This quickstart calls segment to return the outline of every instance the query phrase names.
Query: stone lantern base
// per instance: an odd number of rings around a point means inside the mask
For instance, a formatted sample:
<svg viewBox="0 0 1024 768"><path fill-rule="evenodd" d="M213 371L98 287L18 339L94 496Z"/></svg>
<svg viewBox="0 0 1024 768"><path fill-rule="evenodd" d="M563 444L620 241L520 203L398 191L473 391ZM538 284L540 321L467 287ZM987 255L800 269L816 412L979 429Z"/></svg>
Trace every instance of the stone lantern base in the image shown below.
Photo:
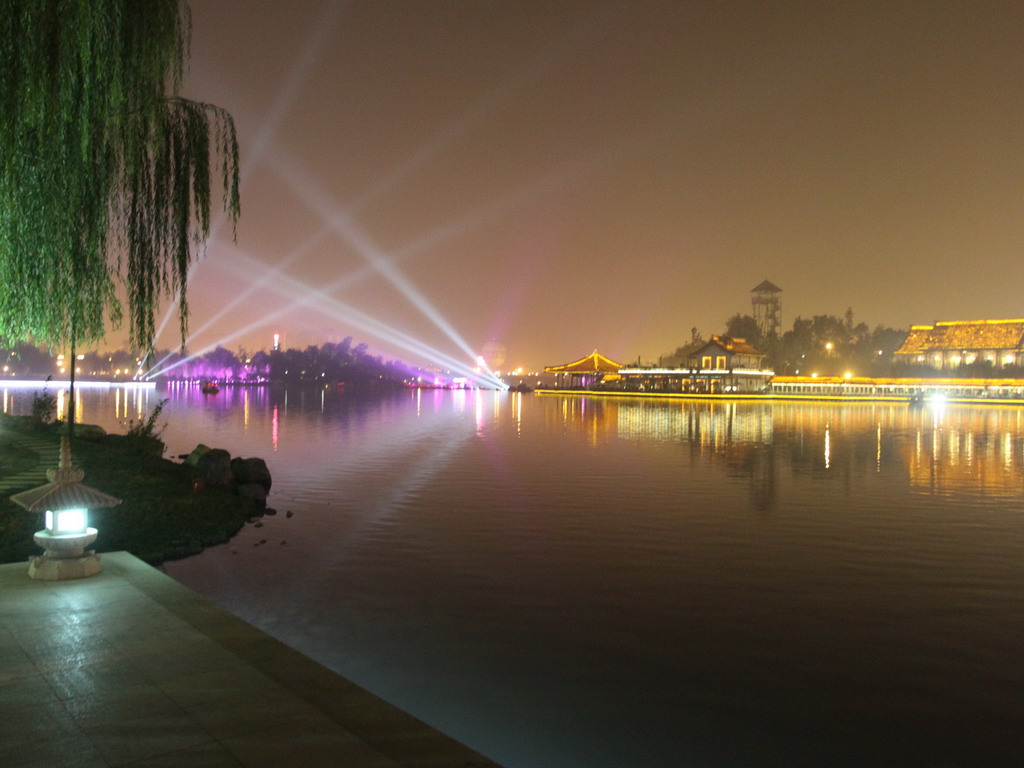
<svg viewBox="0 0 1024 768"><path fill-rule="evenodd" d="M96 540L97 532L96 528L88 528L86 533L53 535L46 531L39 531L34 536L35 543L45 550L45 555L29 557L29 576L34 579L45 580L67 580L88 577L100 572L100 557L90 550L86 551L84 547Z"/></svg>
<svg viewBox="0 0 1024 768"><path fill-rule="evenodd" d="M67 558L53 558L46 555L29 557L29 576L34 579L41 580L66 580L82 578L94 575L101 571L100 556L90 551L81 557Z"/></svg>

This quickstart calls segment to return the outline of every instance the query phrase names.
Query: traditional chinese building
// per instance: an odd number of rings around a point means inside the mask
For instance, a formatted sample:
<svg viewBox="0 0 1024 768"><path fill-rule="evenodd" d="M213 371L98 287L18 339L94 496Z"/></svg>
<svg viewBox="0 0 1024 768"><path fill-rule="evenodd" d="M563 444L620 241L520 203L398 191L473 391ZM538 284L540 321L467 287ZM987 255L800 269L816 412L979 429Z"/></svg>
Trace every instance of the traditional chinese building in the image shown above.
<svg viewBox="0 0 1024 768"><path fill-rule="evenodd" d="M728 370L740 369L749 370L761 370L767 356L748 344L744 338L731 338L727 336L712 336L710 341L693 353L690 362L691 367L699 367L703 369Z"/></svg>
<svg viewBox="0 0 1024 768"><path fill-rule="evenodd" d="M762 393L774 372L765 367L766 355L754 348L742 338L732 338L725 336L712 336L710 340L693 352L686 367L669 369L657 368L626 368L619 371L623 378L622 388L628 391L656 391L701 394Z"/></svg>
<svg viewBox="0 0 1024 768"><path fill-rule="evenodd" d="M545 367L544 372L556 374L556 388L584 389L604 380L606 376L618 378L618 372L623 366L619 363L612 360L602 355L595 349L591 354L572 362L560 365Z"/></svg>
<svg viewBox="0 0 1024 768"><path fill-rule="evenodd" d="M943 370L953 369L979 362L989 363L996 368L1011 366L1024 366L1024 319L1006 320L956 321L940 321L932 325L920 325L912 326L908 337L896 352L896 360L920 364Z"/></svg>

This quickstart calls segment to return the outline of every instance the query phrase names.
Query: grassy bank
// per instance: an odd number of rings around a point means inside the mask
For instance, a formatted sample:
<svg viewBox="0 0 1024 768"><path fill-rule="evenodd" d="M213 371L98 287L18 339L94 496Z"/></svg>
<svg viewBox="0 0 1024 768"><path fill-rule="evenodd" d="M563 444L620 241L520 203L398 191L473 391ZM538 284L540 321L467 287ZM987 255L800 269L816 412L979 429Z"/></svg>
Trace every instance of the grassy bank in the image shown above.
<svg viewBox="0 0 1024 768"><path fill-rule="evenodd" d="M152 440L141 440L122 435L108 435L97 440L76 439L72 445L72 463L85 469L84 483L123 500L119 507L90 511L90 524L100 531L94 548L99 552L125 550L150 563L187 556L232 537L258 509L254 503L225 488L210 488L197 495L193 495L191 467L154 455ZM21 417L0 417L0 480L15 476L37 460L45 468L56 467L61 425L38 426ZM0 562L18 562L42 551L32 541L32 534L43 527L41 515L30 513L13 503L6 495L0 498ZM19 439L28 438L35 446L27 449ZM43 481L9 491L15 494Z"/></svg>

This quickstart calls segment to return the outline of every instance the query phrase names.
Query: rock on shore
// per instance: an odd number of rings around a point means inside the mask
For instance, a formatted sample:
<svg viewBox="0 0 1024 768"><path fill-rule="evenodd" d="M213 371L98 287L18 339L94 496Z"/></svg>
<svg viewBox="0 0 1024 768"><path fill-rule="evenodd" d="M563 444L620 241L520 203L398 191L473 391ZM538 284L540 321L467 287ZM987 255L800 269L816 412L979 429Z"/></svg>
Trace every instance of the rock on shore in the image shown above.
<svg viewBox="0 0 1024 768"><path fill-rule="evenodd" d="M211 448L203 444L198 444L183 462L193 468L192 476L193 486L197 491L211 487L233 487L239 495L265 506L267 494L272 486L271 474L264 460L260 458L232 458L229 452L223 449Z"/></svg>

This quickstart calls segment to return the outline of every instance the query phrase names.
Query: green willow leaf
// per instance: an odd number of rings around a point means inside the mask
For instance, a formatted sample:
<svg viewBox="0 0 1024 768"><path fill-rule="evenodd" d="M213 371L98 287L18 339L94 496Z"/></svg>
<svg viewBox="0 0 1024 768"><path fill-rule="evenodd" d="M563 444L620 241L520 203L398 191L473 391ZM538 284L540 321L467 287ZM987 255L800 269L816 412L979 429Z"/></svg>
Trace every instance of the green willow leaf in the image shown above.
<svg viewBox="0 0 1024 768"><path fill-rule="evenodd" d="M188 55L192 17L187 4L172 0L0 0L0 149L0 299L0 337L10 342L29 339L50 344L94 341L103 336L107 321L121 322L120 290L126 298L130 339L138 349L152 345L160 302L169 297L177 299L183 340L188 326L187 273L210 231L216 174L223 207L234 225L239 213L238 145L233 120L223 108L183 99L179 94Z"/></svg>

